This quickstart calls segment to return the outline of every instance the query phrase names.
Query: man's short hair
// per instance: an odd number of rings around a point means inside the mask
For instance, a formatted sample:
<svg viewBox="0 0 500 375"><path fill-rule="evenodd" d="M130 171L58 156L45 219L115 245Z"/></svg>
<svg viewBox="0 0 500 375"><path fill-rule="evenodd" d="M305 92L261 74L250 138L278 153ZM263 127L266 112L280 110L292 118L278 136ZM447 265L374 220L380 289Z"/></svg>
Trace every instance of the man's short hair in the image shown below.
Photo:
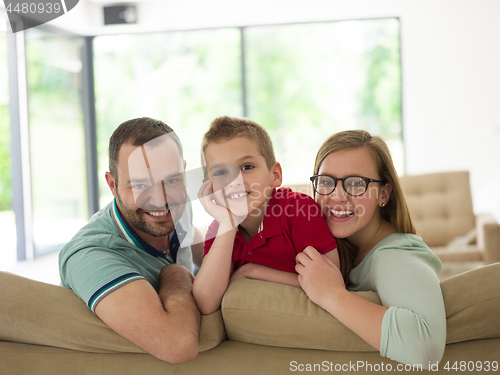
<svg viewBox="0 0 500 375"><path fill-rule="evenodd" d="M257 149L261 155L265 158L267 167L270 170L276 161L273 147L271 139L267 132L263 127L251 120L246 118L242 118L224 116L218 117L212 121L209 129L205 134L202 141L202 152L204 156L209 144L223 142L239 137L247 138L255 144Z"/></svg>
<svg viewBox="0 0 500 375"><path fill-rule="evenodd" d="M130 144L134 146L141 146L163 135L170 133L172 138L178 146L181 157L182 159L182 147L178 137L170 126L159 120L157 120L147 117L142 117L126 121L119 125L110 138L109 145L109 170L115 181L115 183L118 183L117 172L117 165L119 152L123 144Z"/></svg>

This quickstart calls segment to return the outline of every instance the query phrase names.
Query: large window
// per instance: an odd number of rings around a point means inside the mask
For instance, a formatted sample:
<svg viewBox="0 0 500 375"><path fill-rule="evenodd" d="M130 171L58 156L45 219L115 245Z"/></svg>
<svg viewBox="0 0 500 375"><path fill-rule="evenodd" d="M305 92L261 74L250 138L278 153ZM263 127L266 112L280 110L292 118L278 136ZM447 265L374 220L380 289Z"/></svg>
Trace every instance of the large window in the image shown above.
<svg viewBox="0 0 500 375"><path fill-rule="evenodd" d="M381 135L391 147L398 170L402 172L404 165L402 147L400 55L399 50L399 23L397 19L367 20L303 24L247 28L245 40L246 44L249 117L266 127L273 140L276 154L284 169L284 183L304 183L312 173L315 155L321 144L328 136L336 132L349 129L364 129L375 135Z"/></svg>
<svg viewBox="0 0 500 375"><path fill-rule="evenodd" d="M14 213L12 209L11 167L10 148L10 129L8 71L6 24L4 18L0 16L0 228L2 228L2 245L0 248L0 262L2 265L2 269L6 269L16 262L16 230Z"/></svg>
<svg viewBox="0 0 500 375"><path fill-rule="evenodd" d="M398 172L404 172L401 112L401 71L398 18L215 29L126 35L97 36L93 40L93 57L97 137L98 177L101 208L110 201L111 195L104 179L104 173L108 168L107 154L109 137L118 124L132 118L146 116L161 119L174 128L182 140L188 169L199 167L201 138L214 118L222 115L250 117L268 129L274 143L277 159L283 166L284 184L305 183L312 172L314 157L321 143L331 134L346 129L365 129L384 138L391 149ZM82 56L83 38L67 36L41 27L25 31L25 43L29 139L22 140L29 148L32 218L24 218L33 235L35 256L60 248L88 219L88 209L82 79L83 60ZM15 233L11 183L10 135L6 36L0 32L0 224L10 236L11 255L15 257ZM92 124L92 112L87 123Z"/></svg>
<svg viewBox="0 0 500 375"><path fill-rule="evenodd" d="M84 127L81 92L82 78L82 38L72 38L41 31L37 29L28 29L26 33L26 64L28 88L28 110L33 216L33 236L35 256L53 250L60 249L61 245L68 241L88 219Z"/></svg>
<svg viewBox="0 0 500 375"><path fill-rule="evenodd" d="M345 129L364 129L383 137L390 146L398 171L402 174L404 167L401 114L401 82L399 36L399 20L395 18L250 27L147 34L96 37L94 43L95 81L101 206L109 202L111 196L103 177L107 167L107 152L109 136L121 122L135 117L146 116L161 119L173 127L181 136L188 160L188 169L199 165L199 150L201 137L215 117L223 115L238 116L246 115L266 128L272 137L277 158L282 164L284 172L284 183L306 183L312 172L315 154L322 142L331 134Z"/></svg>
<svg viewBox="0 0 500 375"><path fill-rule="evenodd" d="M104 36L95 38L94 44L95 82L101 207L110 201L111 194L103 178L104 172L108 170L107 154L109 137L120 123L129 119L146 116L163 120L181 135L189 169L199 165L199 147L202 136L212 119L220 115L242 116L242 101L240 59L240 34L238 29L219 29L212 30L117 36Z"/></svg>

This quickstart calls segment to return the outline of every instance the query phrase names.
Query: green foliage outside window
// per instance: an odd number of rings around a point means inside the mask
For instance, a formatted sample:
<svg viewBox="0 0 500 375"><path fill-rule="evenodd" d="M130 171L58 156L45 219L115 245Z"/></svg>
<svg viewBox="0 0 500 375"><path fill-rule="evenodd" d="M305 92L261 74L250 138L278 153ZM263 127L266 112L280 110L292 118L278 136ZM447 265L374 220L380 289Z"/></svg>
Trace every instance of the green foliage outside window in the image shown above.
<svg viewBox="0 0 500 375"><path fill-rule="evenodd" d="M285 178L294 174L300 180L310 172L314 155L321 142L336 131L360 128L382 136L400 152L393 157L401 172L403 166L401 108L401 78L399 48L399 21L395 19L383 19L253 27L244 28L248 116L263 125L271 134L278 158L286 169ZM212 119L219 115L243 116L239 29L230 28L214 30L96 37L94 56L98 137L99 172L102 194L108 190L102 177L107 167L107 144L110 134L121 122L134 117L145 116L160 118L177 129L192 126L204 131ZM59 53L47 51L47 44L34 42L29 45L29 64L28 75L31 116L43 114L45 126L55 130L44 135L69 132L68 123L80 123L81 119L70 113L61 120L45 109L48 103L66 103L57 106L59 115L70 102L74 105L79 101L72 74L62 73L60 60L52 59ZM12 192L10 184L10 123L8 111L7 62L5 36L0 36L0 178L0 210L10 210ZM198 152L199 140L194 138L189 141L192 146L193 154ZM81 138L81 134L68 135L68 139ZM64 68L73 69L71 63Z"/></svg>
<svg viewBox="0 0 500 375"><path fill-rule="evenodd" d="M367 20L250 27L246 28L247 69L249 117L261 124L269 131L274 143L277 160L283 164L285 182L303 183L312 170L315 154L322 142L330 135L336 132L349 129L362 129L386 139L393 154L398 171L402 172L404 164L401 130L401 91L399 41L399 21L394 19Z"/></svg>
<svg viewBox="0 0 500 375"><path fill-rule="evenodd" d="M86 180L85 167L83 112L81 96L81 40L76 38L68 38L35 29L31 29L26 32L26 47L30 150L31 181L33 212L35 221L42 218L46 221L50 218L60 219L87 218Z"/></svg>
<svg viewBox="0 0 500 375"><path fill-rule="evenodd" d="M119 124L132 118L145 116L159 119L167 123L178 133L187 128L196 130L182 140L185 155L188 160L188 169L195 167L200 158L201 137L213 119L219 115L243 116L242 104L240 46L240 37L239 30L233 28L208 30L96 37L94 42L95 80L99 174L101 206L108 203L111 197L108 187L102 177L108 168L107 156L109 137ZM189 158L195 159L194 164Z"/></svg>
<svg viewBox="0 0 500 375"><path fill-rule="evenodd" d="M11 204L12 194L11 185L10 150L10 128L8 112L8 106L3 103L0 103L0 211L11 210Z"/></svg>
<svg viewBox="0 0 500 375"><path fill-rule="evenodd" d="M399 44L399 21L394 18L382 19L245 27L244 32L246 91L248 117L264 126L269 132L273 141L277 158L283 164L285 181L292 183L303 182L311 172L315 153L323 141L334 132L349 129L364 129L376 135L381 135L389 144L399 171L403 171L404 161L401 131L401 90ZM94 46L96 97L100 177L107 168L107 143L112 130L121 122L134 117L147 116L160 118L177 130L186 126L194 126L203 134L212 118L222 115L244 116L241 104L242 94L239 28L97 37ZM193 137L188 142L197 155L199 151L199 138ZM101 195L109 190L101 178Z"/></svg>
<svg viewBox="0 0 500 375"><path fill-rule="evenodd" d="M11 210L12 191L11 186L11 172L10 149L10 120L8 102L8 78L6 36L1 34L0 39L0 101L0 211L4 211Z"/></svg>
<svg viewBox="0 0 500 375"><path fill-rule="evenodd" d="M378 41L370 47L363 57L364 64L366 68L365 79L365 83L362 90L358 94L360 105L358 113L365 119L367 130L374 128L383 135L395 134L400 138L401 126L401 76L399 46L399 29L395 23L390 23L382 27L378 27L370 30L372 40Z"/></svg>

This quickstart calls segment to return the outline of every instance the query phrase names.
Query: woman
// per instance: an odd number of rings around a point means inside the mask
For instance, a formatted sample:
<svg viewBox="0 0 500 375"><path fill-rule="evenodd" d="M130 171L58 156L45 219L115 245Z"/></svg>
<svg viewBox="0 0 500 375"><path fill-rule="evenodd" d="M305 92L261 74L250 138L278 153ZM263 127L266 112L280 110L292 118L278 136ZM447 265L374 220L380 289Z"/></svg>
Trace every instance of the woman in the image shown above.
<svg viewBox="0 0 500 375"><path fill-rule="evenodd" d="M342 272L331 262L311 247L298 254L296 270L299 274L299 282L312 301L324 309L379 351L381 355L406 364L422 364L425 369L441 360L444 350L446 338L446 319L443 300L437 274L441 268L441 263L415 232L397 175L387 145L378 137L373 137L365 131L356 130L337 133L326 140L318 151L312 180L315 191L315 199L321 205L331 231L338 240L341 259L344 264ZM373 291L379 294L382 306L371 303L346 290L342 274L347 275L347 288L351 291Z"/></svg>

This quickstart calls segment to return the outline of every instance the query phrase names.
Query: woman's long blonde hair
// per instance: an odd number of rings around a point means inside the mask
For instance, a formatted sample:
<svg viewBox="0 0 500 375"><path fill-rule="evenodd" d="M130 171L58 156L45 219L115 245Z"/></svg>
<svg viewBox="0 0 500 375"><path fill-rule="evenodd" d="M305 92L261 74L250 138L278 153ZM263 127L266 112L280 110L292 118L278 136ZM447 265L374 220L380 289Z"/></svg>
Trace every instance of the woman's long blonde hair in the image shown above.
<svg viewBox="0 0 500 375"><path fill-rule="evenodd" d="M385 142L379 136L372 136L367 132L363 130L351 130L337 133L329 137L321 146L316 156L314 170L314 175L318 174L321 165L325 158L331 153L347 149L366 148L371 152L376 164L380 179L392 186L392 190L390 198L386 205L381 208L381 218L393 225L397 232L415 234L416 230L412 222L411 216L389 150ZM341 264L341 271L346 283L348 275L353 266L357 253L358 249L346 239L337 239Z"/></svg>

